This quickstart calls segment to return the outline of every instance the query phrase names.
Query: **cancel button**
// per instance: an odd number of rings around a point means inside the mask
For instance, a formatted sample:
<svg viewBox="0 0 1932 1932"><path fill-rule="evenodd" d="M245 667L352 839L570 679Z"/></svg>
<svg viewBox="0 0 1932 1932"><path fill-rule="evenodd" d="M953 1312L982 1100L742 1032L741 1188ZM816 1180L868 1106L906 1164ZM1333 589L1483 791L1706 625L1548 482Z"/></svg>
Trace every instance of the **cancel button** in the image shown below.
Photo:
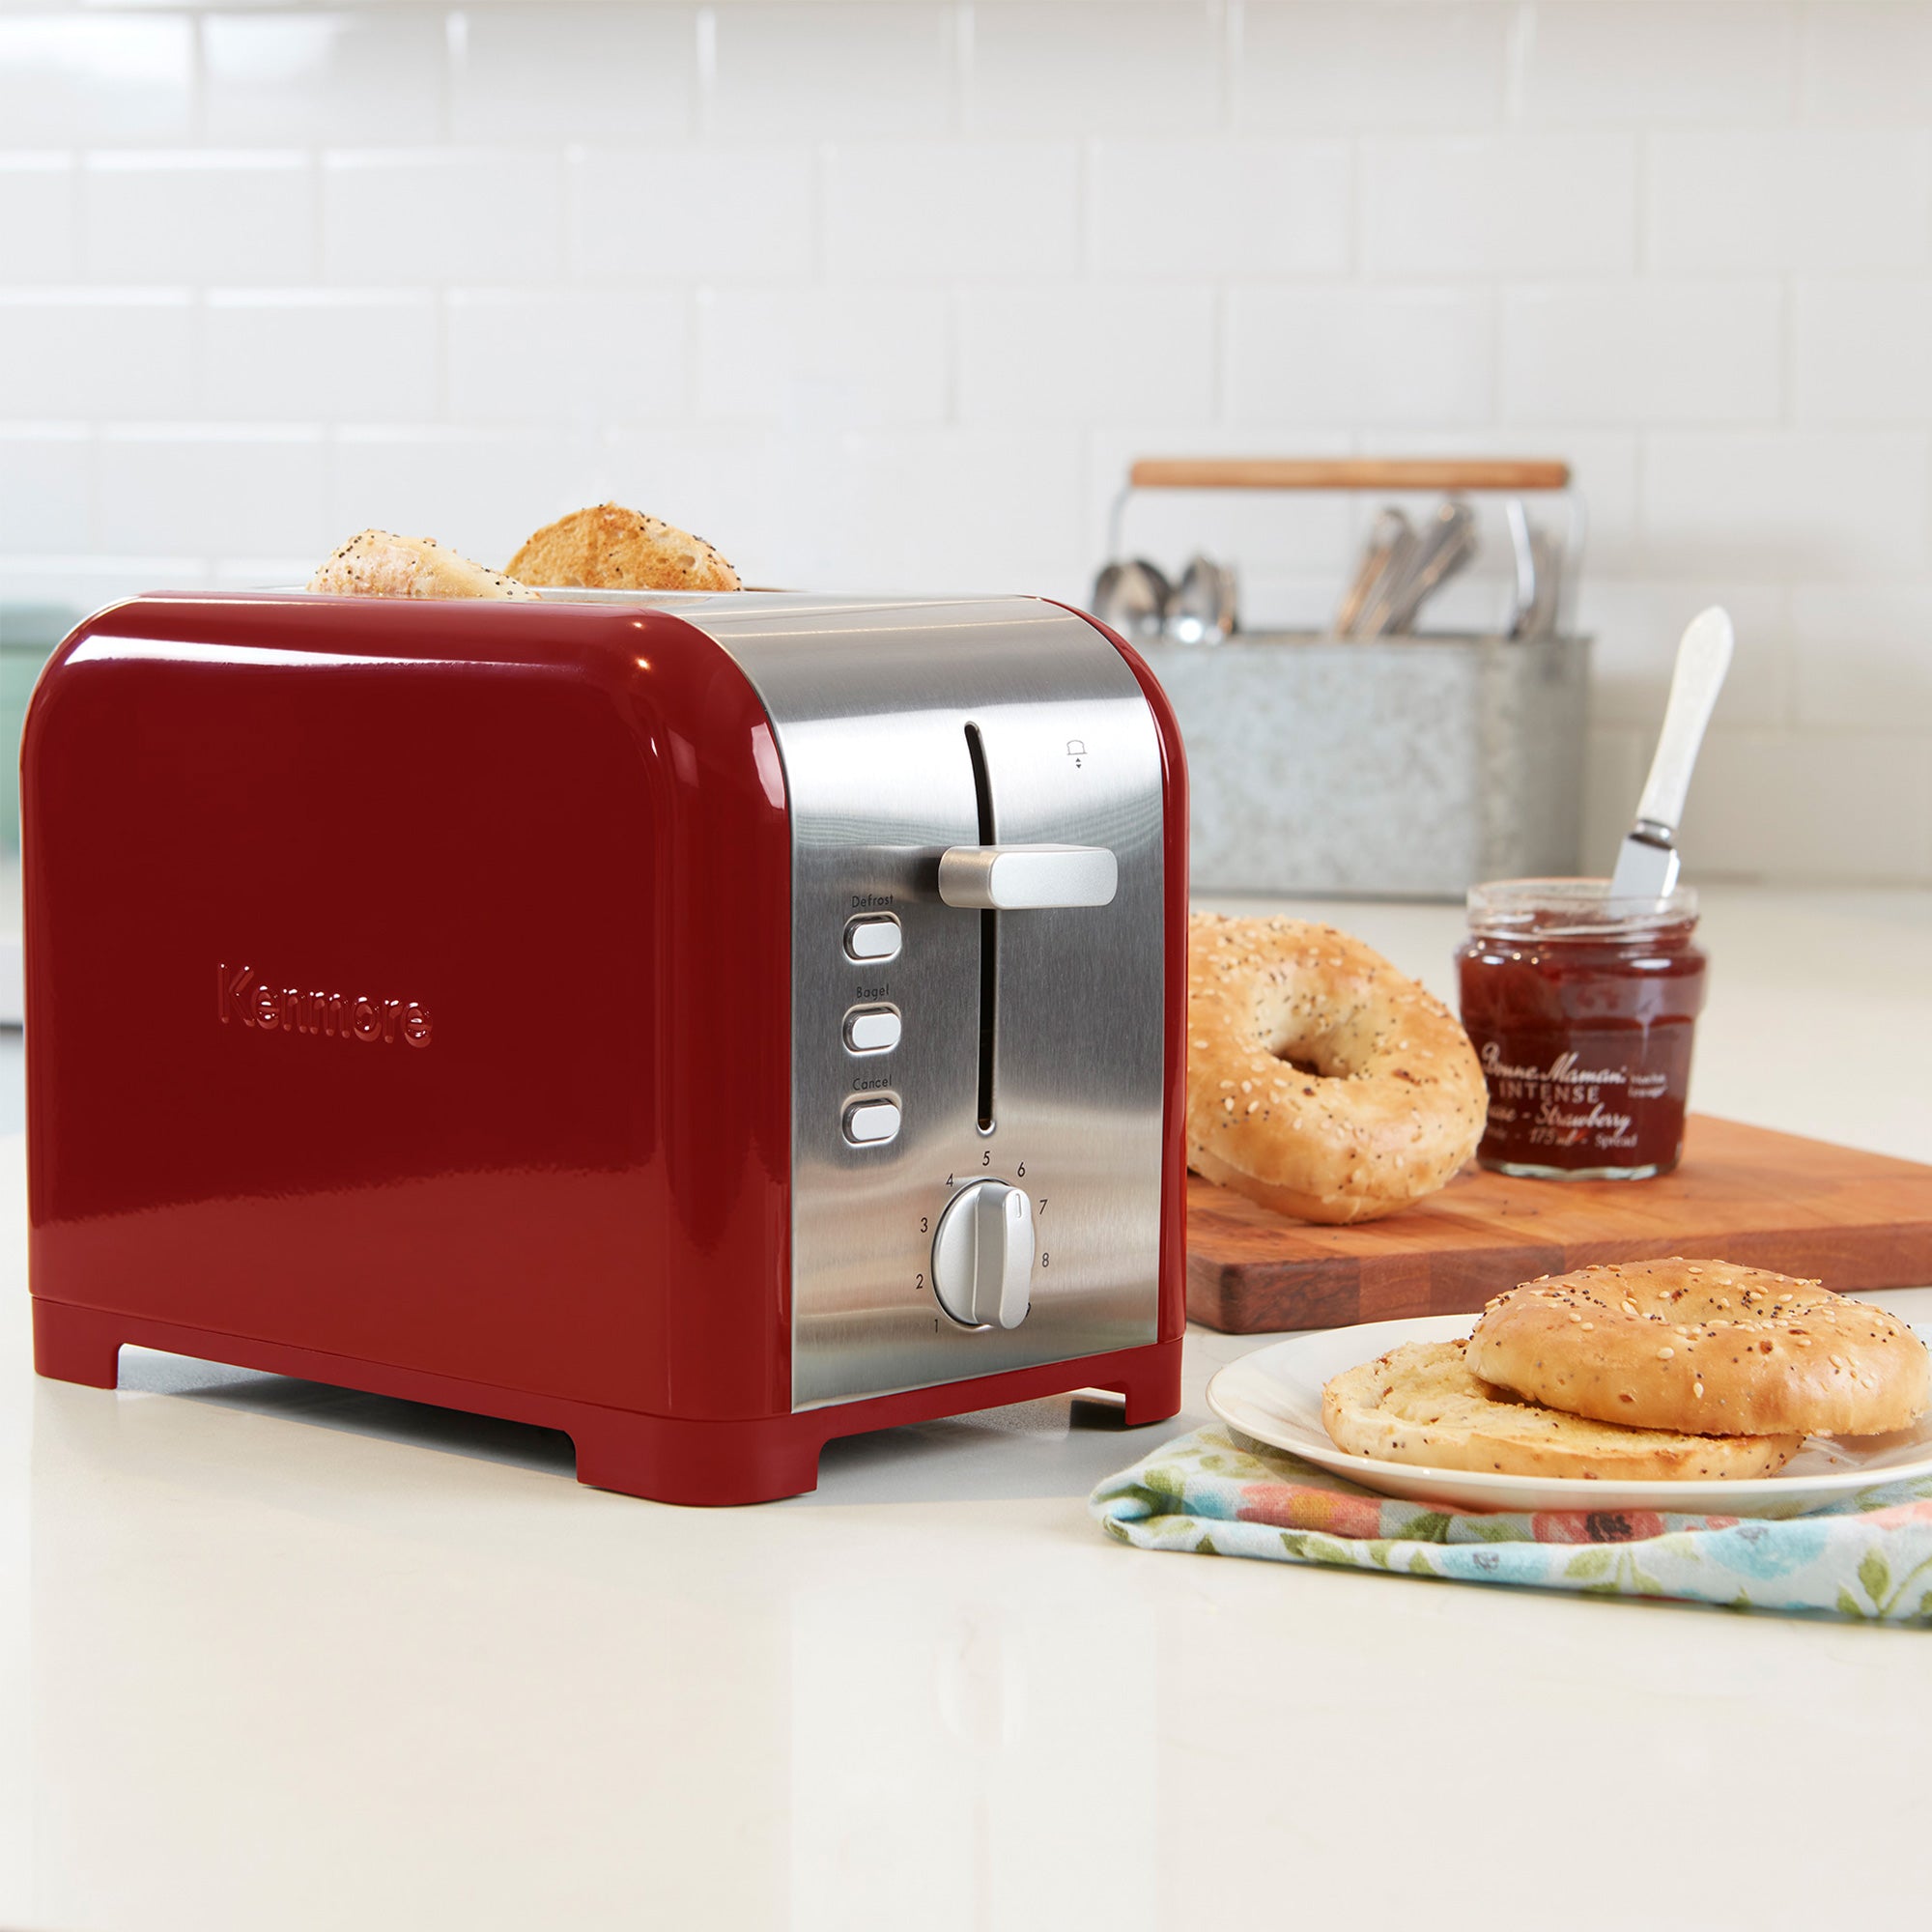
<svg viewBox="0 0 1932 1932"><path fill-rule="evenodd" d="M855 1102L846 1109L843 1119L844 1137L854 1146L883 1145L896 1139L901 1123L901 1113L897 1102L887 1099Z"/></svg>

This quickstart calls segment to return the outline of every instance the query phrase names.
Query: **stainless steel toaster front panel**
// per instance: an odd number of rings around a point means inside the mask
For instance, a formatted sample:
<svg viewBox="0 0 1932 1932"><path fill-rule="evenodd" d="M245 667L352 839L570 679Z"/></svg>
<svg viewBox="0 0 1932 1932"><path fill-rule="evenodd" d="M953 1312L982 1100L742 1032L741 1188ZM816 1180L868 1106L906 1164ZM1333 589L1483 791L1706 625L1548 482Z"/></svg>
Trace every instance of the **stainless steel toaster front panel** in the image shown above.
<svg viewBox="0 0 1932 1932"><path fill-rule="evenodd" d="M1119 654L1085 621L1034 599L857 605L746 597L678 611L716 636L753 680L775 724L793 820L793 1405L795 1409L936 1384L1145 1343L1156 1336L1162 1099L1163 882L1161 752L1144 697ZM1025 1187L1035 1204L1037 1251L1029 1316L1013 1330L963 1328L941 1310L931 1283L932 1229L959 1186L988 1177ZM981 796L966 731L977 730L997 842L1106 845L1119 859L1119 891L1109 906L980 914L939 900L936 863L945 847L981 843ZM845 1108L868 1094L895 1100L903 1122L889 1145L853 1146L841 1126ZM892 1007L901 1017L899 1044L873 1056L847 1050L842 1024L853 1007ZM847 957L847 923L889 913L901 922L898 957L871 966ZM994 938L991 1125L981 1130L982 939Z"/></svg>

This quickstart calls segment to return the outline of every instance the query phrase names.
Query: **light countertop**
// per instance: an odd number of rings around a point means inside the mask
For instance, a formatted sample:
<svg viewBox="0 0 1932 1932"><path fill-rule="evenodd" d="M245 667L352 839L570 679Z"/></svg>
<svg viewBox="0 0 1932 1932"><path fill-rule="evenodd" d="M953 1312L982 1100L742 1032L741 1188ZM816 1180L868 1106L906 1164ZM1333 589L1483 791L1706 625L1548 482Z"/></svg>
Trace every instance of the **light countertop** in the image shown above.
<svg viewBox="0 0 1932 1932"><path fill-rule="evenodd" d="M128 1350L118 1394L36 1381L30 1370L21 1141L0 1146L0 1923L10 1928L431 1927L1170 1928L1322 1923L1784 1926L1912 1922L1932 1881L1925 1805L1932 1748L1932 1635L1128 1550L1102 1538L1084 1509L1093 1483L1204 1416L1207 1376L1265 1338L1190 1337L1184 1415L1149 1433L1071 1426L1065 1400L831 1445L815 1496L744 1511L676 1511L576 1487L567 1441L545 1432ZM1695 1101L1703 1109L1932 1159L1932 895L1729 893L1707 906L1714 1003L1700 1029ZM1454 908L1357 904L1331 914L1439 988L1461 925Z"/></svg>

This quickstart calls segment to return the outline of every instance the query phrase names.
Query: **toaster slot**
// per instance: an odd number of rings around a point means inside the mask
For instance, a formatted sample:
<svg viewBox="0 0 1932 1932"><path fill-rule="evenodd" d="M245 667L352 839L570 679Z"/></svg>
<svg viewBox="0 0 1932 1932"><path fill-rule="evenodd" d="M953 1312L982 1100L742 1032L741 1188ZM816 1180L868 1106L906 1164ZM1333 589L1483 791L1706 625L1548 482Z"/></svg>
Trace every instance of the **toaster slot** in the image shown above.
<svg viewBox="0 0 1932 1932"><path fill-rule="evenodd" d="M995 1128L994 1089L997 1036L999 913L987 907L979 914L978 1128L984 1135ZM965 736L973 773L980 845L995 846L997 838L992 790L983 739L977 723L965 724Z"/></svg>

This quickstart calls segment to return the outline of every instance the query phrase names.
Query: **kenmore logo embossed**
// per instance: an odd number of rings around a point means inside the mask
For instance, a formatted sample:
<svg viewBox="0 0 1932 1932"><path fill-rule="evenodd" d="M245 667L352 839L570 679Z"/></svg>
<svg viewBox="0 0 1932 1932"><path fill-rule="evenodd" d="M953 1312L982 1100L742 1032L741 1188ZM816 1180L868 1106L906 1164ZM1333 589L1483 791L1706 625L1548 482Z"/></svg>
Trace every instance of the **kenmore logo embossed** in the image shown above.
<svg viewBox="0 0 1932 1932"><path fill-rule="evenodd" d="M233 969L224 962L217 967L218 1014L223 1025L234 1021L260 1032L279 1031L392 1045L399 1040L412 1047L427 1048L432 1044L433 1021L421 1004L293 988L276 989L258 978L250 965Z"/></svg>

